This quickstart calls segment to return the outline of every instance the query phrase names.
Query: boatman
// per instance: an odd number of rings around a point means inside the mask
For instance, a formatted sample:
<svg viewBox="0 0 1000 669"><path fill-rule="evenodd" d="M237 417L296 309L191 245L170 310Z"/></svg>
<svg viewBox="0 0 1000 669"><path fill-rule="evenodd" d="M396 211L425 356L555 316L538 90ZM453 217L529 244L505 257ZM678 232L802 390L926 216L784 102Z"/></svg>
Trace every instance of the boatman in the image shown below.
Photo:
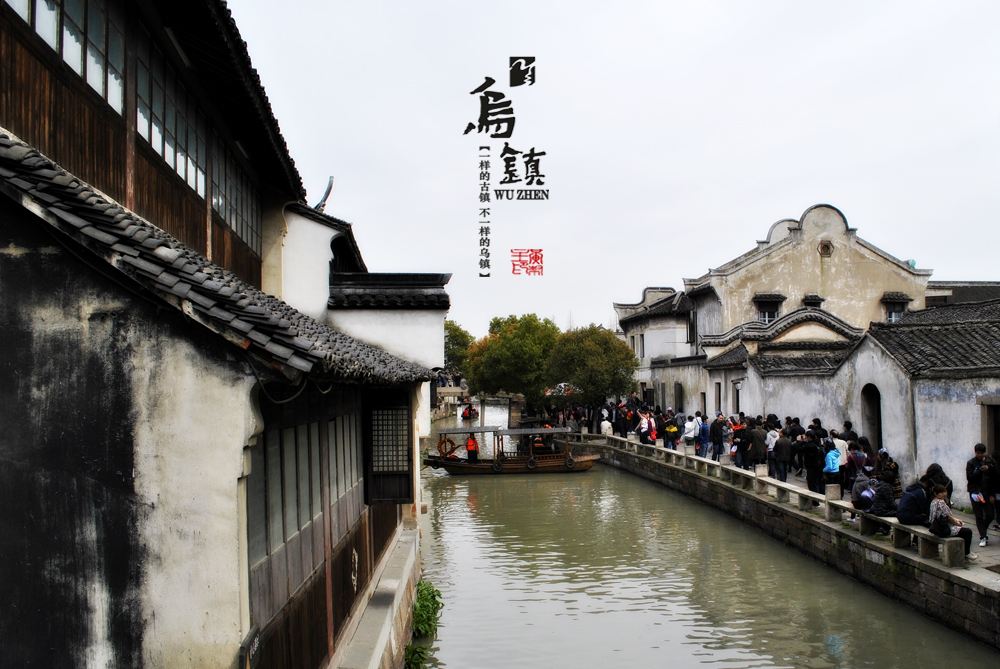
<svg viewBox="0 0 1000 669"><path fill-rule="evenodd" d="M474 433L470 433L466 443L467 458L469 463L474 463L478 462L478 444L474 435Z"/></svg>

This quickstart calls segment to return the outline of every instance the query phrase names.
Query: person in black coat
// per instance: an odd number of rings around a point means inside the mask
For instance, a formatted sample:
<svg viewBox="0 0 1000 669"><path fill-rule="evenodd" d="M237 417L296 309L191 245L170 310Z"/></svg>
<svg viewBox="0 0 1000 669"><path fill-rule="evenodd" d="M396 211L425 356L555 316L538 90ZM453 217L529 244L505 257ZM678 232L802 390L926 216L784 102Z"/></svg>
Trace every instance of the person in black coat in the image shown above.
<svg viewBox="0 0 1000 669"><path fill-rule="evenodd" d="M926 477L922 477L920 481L907 487L898 503L896 516L901 523L908 525L920 525L929 528L929 517L931 497L928 489L934 485Z"/></svg>

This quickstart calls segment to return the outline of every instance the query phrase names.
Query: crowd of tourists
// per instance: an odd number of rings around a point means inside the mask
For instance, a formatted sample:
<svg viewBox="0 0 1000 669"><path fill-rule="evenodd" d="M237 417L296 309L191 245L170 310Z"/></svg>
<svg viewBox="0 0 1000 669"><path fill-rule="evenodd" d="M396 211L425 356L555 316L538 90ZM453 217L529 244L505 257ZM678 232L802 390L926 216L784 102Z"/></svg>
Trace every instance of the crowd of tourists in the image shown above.
<svg viewBox="0 0 1000 669"><path fill-rule="evenodd" d="M786 482L790 474L804 479L809 490L824 494L826 484L837 484L857 509L882 517L896 517L902 524L921 525L940 537L958 536L964 540L967 558L974 560L977 556L971 552L972 530L951 512L954 487L952 480L937 463L932 464L922 476L904 488L899 466L884 448L877 448L863 435L858 435L850 421L844 421L842 429L827 429L819 418L814 418L804 427L799 417L758 416L717 414L713 417L696 412L692 415L669 407L665 410L645 405L634 394L622 402L609 402L600 411L602 434L627 438L631 432L644 444L656 445L661 440L663 446L675 449L682 445L693 447L697 456L719 461L727 452L736 466L750 470L756 465L766 465L771 478ZM1000 531L1000 469L983 444L975 444L973 457L967 462L965 475L969 501L975 515L980 547L988 546L991 521L995 531Z"/></svg>

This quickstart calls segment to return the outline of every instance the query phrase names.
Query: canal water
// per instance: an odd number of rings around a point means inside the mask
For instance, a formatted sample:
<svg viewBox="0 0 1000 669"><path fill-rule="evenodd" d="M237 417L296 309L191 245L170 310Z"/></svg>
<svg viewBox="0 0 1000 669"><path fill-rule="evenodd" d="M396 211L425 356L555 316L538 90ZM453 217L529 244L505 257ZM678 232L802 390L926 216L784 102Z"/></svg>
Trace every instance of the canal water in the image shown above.
<svg viewBox="0 0 1000 669"><path fill-rule="evenodd" d="M773 540L723 513L685 496L613 468L598 465L588 473L505 476L451 477L440 470L423 469L424 491L431 510L422 517L424 576L442 591L445 603L431 665L453 669L510 668L780 667L846 668L1000 667L1000 652L955 632Z"/></svg>

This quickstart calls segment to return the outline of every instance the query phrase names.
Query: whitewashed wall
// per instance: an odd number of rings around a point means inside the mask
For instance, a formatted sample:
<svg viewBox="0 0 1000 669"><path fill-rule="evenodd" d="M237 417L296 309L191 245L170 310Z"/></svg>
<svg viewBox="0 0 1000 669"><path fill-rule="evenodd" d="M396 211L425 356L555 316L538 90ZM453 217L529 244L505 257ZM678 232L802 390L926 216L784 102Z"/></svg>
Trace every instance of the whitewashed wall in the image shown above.
<svg viewBox="0 0 1000 669"><path fill-rule="evenodd" d="M263 427L250 396L254 378L237 373L204 356L187 341L162 337L137 342L136 359L150 362L134 371L136 493L144 509L139 531L147 553L142 561L144 573L141 607L148 613L143 638L143 655L147 666L228 667L233 663L249 625L245 524L242 520L239 480L243 474L243 448Z"/></svg>

